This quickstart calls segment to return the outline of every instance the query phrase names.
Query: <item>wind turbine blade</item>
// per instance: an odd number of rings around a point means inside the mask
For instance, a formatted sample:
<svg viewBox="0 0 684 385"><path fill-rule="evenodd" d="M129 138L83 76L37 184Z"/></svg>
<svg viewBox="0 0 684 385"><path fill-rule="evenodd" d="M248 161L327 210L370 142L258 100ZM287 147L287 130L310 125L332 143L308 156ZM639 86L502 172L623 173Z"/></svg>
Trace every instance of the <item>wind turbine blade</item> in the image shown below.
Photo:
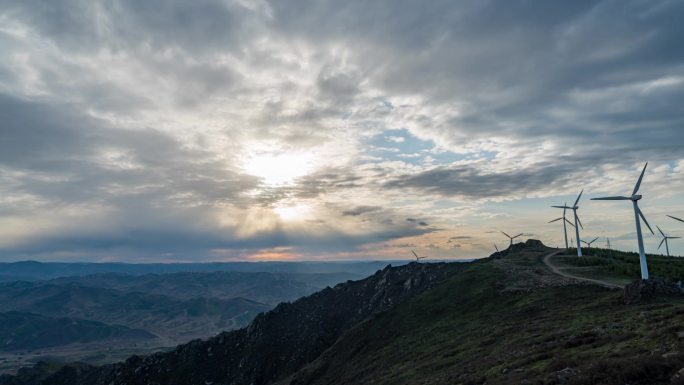
<svg viewBox="0 0 684 385"><path fill-rule="evenodd" d="M523 235L522 233L519 234L513 237L513 239L519 237Z"/></svg>
<svg viewBox="0 0 684 385"><path fill-rule="evenodd" d="M665 238L663 238L660 243L657 249L658 250L660 249L662 245L665 241Z"/></svg>
<svg viewBox="0 0 684 385"><path fill-rule="evenodd" d="M651 227L647 221L644 215L638 206L637 207L637 208L639 215L651 232L653 235L654 233Z"/></svg>
<svg viewBox="0 0 684 385"><path fill-rule="evenodd" d="M638 191L640 187L645 171L648 164L648 162L647 162L644 167L640 176L636 184L632 193L632 195L635 195Z"/></svg>
<svg viewBox="0 0 684 385"><path fill-rule="evenodd" d="M580 219L579 216L577 216L576 212L575 214L576 218L578 223L579 224L581 229L584 229Z"/></svg>
<svg viewBox="0 0 684 385"><path fill-rule="evenodd" d="M599 237L597 237L593 239L590 243L592 243L599 239Z"/></svg>
<svg viewBox="0 0 684 385"><path fill-rule="evenodd" d="M511 238L510 235L509 235L506 233L502 231L500 232L502 233L509 238Z"/></svg>
<svg viewBox="0 0 684 385"><path fill-rule="evenodd" d="M411 251L416 258L419 259L418 255L416 254L414 250L411 250Z"/></svg>
<svg viewBox="0 0 684 385"><path fill-rule="evenodd" d="M669 217L678 221L683 222L684 222L684 220L681 219L670 215L666 215Z"/></svg>
<svg viewBox="0 0 684 385"><path fill-rule="evenodd" d="M569 209L571 209L571 207L566 206L562 206L554 205L550 207L556 208Z"/></svg>
<svg viewBox="0 0 684 385"><path fill-rule="evenodd" d="M668 237L666 238L673 239L678 239L683 238L678 236L676 237Z"/></svg>
<svg viewBox="0 0 684 385"><path fill-rule="evenodd" d="M496 251L499 252L499 250L496 244L494 244Z"/></svg>
<svg viewBox="0 0 684 385"><path fill-rule="evenodd" d="M574 206L577 206L580 199L582 195L583 191L583 189L578 196L574 204Z"/></svg>
<svg viewBox="0 0 684 385"><path fill-rule="evenodd" d="M560 218L558 218L548 222L548 223L552 223L563 219L562 217Z"/></svg>
<svg viewBox="0 0 684 385"><path fill-rule="evenodd" d="M615 196L611 197L607 197L595 198L591 198L591 200L631 200L631 198L622 196Z"/></svg>
<svg viewBox="0 0 684 385"><path fill-rule="evenodd" d="M588 245L589 243L583 240L581 240L581 242Z"/></svg>
<svg viewBox="0 0 684 385"><path fill-rule="evenodd" d="M660 233L663 237L666 237L665 233L658 227L660 226L656 226Z"/></svg>
<svg viewBox="0 0 684 385"><path fill-rule="evenodd" d="M565 220L570 226L574 227L574 224L566 218Z"/></svg>

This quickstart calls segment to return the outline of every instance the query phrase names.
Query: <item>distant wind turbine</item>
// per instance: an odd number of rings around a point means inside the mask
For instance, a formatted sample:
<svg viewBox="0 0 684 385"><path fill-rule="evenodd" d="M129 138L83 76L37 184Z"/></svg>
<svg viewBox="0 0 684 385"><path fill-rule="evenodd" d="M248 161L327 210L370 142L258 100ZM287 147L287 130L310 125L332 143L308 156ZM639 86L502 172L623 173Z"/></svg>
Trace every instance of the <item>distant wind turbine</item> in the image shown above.
<svg viewBox="0 0 684 385"><path fill-rule="evenodd" d="M579 208L578 204L583 192L583 189L578 196L573 206L572 207L566 206L568 205L562 206L551 206L557 208L569 209L573 210L574 217L575 223L574 225L576 234L576 239L578 240L577 245L577 250L578 256L582 257L582 252L579 231L580 226L583 230L583 226L577 214L577 211Z"/></svg>
<svg viewBox="0 0 684 385"><path fill-rule="evenodd" d="M662 236L662 239L658 247L658 251L662 246L664 242L666 248L667 256L669 257L670 255L668 241L668 239L678 239L682 237L678 237L668 236L658 227L660 226L656 226Z"/></svg>
<svg viewBox="0 0 684 385"><path fill-rule="evenodd" d="M632 192L632 195L628 197L624 196L618 196L598 198L592 198L592 200L632 200L635 217L637 236L640 258L641 275L643 280L647 280L649 276L641 228L641 224L640 217L646 225L653 235L654 233L638 205L638 201L642 199L642 195L636 195L639 189L648 163L646 163L638 180Z"/></svg>
<svg viewBox="0 0 684 385"><path fill-rule="evenodd" d="M606 246L608 250L611 250L611 243L609 238L606 238Z"/></svg>
<svg viewBox="0 0 684 385"><path fill-rule="evenodd" d="M510 243L509 247L513 245L513 241L514 239L519 237L523 235L522 233L512 237L506 233L502 231L500 232L510 239Z"/></svg>
<svg viewBox="0 0 684 385"><path fill-rule="evenodd" d="M562 217L549 221L548 223L552 223L557 221L562 220L564 232L565 242L565 246L566 250L568 248L568 244L567 227L566 223L569 224L574 227L574 226L566 217L567 203L565 203L563 207L563 213Z"/></svg>
<svg viewBox="0 0 684 385"><path fill-rule="evenodd" d="M581 241L587 245L588 249L591 249L591 245L597 240L600 238L598 237L597 237L592 240L588 242L583 240Z"/></svg>
<svg viewBox="0 0 684 385"><path fill-rule="evenodd" d="M416 254L414 250L411 250L411 251L415 257L416 258L416 262L420 262L421 259L425 259L429 257L426 256L420 257Z"/></svg>
<svg viewBox="0 0 684 385"><path fill-rule="evenodd" d="M499 250L496 244L494 244L494 246L496 250L496 252L499 252Z"/></svg>

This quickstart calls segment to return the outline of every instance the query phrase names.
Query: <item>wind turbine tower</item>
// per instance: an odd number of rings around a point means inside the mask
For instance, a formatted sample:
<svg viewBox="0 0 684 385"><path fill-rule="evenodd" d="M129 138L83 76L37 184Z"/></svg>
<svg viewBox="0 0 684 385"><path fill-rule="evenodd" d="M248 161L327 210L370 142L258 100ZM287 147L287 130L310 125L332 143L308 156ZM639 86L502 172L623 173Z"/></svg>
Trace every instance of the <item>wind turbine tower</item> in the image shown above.
<svg viewBox="0 0 684 385"><path fill-rule="evenodd" d="M500 232L505 235L505 236L509 238L510 242L509 248L510 247L513 245L513 241L514 239L519 237L523 235L522 233L514 236L512 237L506 233L502 231Z"/></svg>
<svg viewBox="0 0 684 385"><path fill-rule="evenodd" d="M416 254L414 250L411 250L411 251L413 254L415 258L418 263L420 262L420 260L428 258L427 256L420 257Z"/></svg>
<svg viewBox="0 0 684 385"><path fill-rule="evenodd" d="M568 246L568 242L567 227L566 223L569 224L574 227L574 226L566 217L567 203L565 203L563 207L563 213L562 217L549 221L548 223L552 223L557 221L562 220L563 224L564 235L565 243L565 247L567 250Z"/></svg>
<svg viewBox="0 0 684 385"><path fill-rule="evenodd" d="M579 208L578 204L583 192L583 189L578 196L573 206L572 207L566 206L568 205L562 206L551 206L557 208L569 209L573 210L575 224L574 225L576 234L577 246L577 252L579 257L582 257L582 252L579 231L580 226L583 230L583 226L577 214L577 211Z"/></svg>
<svg viewBox="0 0 684 385"><path fill-rule="evenodd" d="M640 187L648 163L646 163L638 180L632 192L631 196L628 197L624 196L619 196L596 198L592 198L592 200L628 200L632 201L635 217L637 237L640 257L641 276L643 280L647 280L649 276L645 252L641 227L641 219L644 222L653 235L654 233L638 205L638 201L642 199L642 195L638 195L637 193Z"/></svg>
<svg viewBox="0 0 684 385"><path fill-rule="evenodd" d="M599 239L599 237L597 237L592 240L588 242L582 240L582 242L586 244L588 249L591 249L591 246L595 241Z"/></svg>
<svg viewBox="0 0 684 385"><path fill-rule="evenodd" d="M657 226L656 226L662 236L662 239L658 247L658 251L662 246L664 242L666 247L666 251L668 258L670 255L668 241L668 239L678 239L682 237L678 237L668 236Z"/></svg>

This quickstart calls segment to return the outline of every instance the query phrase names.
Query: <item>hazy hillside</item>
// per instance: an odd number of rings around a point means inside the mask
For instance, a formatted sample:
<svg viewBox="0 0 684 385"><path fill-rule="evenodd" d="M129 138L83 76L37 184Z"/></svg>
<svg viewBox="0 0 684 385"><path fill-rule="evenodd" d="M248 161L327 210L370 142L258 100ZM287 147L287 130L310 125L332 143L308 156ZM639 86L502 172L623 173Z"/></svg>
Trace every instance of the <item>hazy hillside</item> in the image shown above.
<svg viewBox="0 0 684 385"><path fill-rule="evenodd" d="M77 318L144 329L163 338L182 341L201 337L246 325L257 314L271 308L271 306L242 298L223 299L205 298L178 299L168 296L136 292L128 293L106 288L83 286L74 283L62 285L25 282L4 283L0 288L0 308L9 311L29 312L54 317L66 317Z"/></svg>
<svg viewBox="0 0 684 385"><path fill-rule="evenodd" d="M79 343L86 343L96 341L107 340L113 343L122 340L143 340L156 338L156 336L146 331L138 329L131 329L124 326L113 326L93 321L69 318L53 318L30 313L12 312L0 313L0 350L11 351L42 348Z"/></svg>
<svg viewBox="0 0 684 385"><path fill-rule="evenodd" d="M153 339L144 336L140 338L111 339L106 345L87 340L51 338L49 333L55 333L52 323L34 321L27 334L26 323L10 322L5 325L7 335L21 335L25 337L21 344L12 346L14 353L3 353L0 347L0 373L13 370L41 359L58 360L83 360L90 363L112 363L133 354L147 354L198 338L208 338L221 332L245 326L259 313L273 308L277 303L291 301L337 283L358 277L349 273L253 273L216 271L137 275L113 273L65 277L44 281L24 281L0 283L0 306L3 310L30 313L52 319L66 318L91 321L113 328L120 325L159 336ZM45 344L45 338L53 342ZM34 347L43 347L40 352Z"/></svg>
<svg viewBox="0 0 684 385"><path fill-rule="evenodd" d="M542 384L681 384L684 380L676 375L684 366L684 296L660 296L635 305L624 305L621 290L610 289L560 276L549 270L541 259L551 251L539 243L529 242L492 258L467 264L418 264L386 269L365 280L339 285L290 304L283 305L257 318L246 328L181 346L171 352L131 358L124 363L99 368L75 367L58 368L43 366L0 381L4 385L45 384L225 384L424 384L504 384L519 383Z"/></svg>
<svg viewBox="0 0 684 385"><path fill-rule="evenodd" d="M349 273L270 273L218 272L198 273L184 272L184 273L129 275L110 273L99 274L80 277L72 277L58 278L40 284L54 285L77 284L84 286L114 289L124 292L136 292L169 296L179 299L188 299L202 297L208 298L229 299L240 297L267 304L275 305L281 302L288 301L310 294L321 289L347 280L364 278L358 275Z"/></svg>

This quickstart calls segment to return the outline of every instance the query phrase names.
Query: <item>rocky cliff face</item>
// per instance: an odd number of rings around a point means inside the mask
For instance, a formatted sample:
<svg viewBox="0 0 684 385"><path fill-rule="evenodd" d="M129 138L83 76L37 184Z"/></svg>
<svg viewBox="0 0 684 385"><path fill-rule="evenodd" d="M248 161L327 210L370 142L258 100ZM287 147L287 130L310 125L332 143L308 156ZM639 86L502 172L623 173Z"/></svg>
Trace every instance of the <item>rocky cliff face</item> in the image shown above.
<svg viewBox="0 0 684 385"><path fill-rule="evenodd" d="M291 303L280 304L273 310L258 316L247 328L224 333L205 341L195 341L180 346L168 353L159 353L144 357L131 357L126 362L97 368L64 368L53 373L37 374L32 372L32 378L8 377L0 378L0 385L57 384L64 383L90 385L112 385L161 384L170 385L209 384L254 385L267 384L293 373L317 357L351 327L378 312L382 312L407 299L430 289L462 268L461 264L431 263L413 263L400 267L387 267L366 279L337 285Z"/></svg>

